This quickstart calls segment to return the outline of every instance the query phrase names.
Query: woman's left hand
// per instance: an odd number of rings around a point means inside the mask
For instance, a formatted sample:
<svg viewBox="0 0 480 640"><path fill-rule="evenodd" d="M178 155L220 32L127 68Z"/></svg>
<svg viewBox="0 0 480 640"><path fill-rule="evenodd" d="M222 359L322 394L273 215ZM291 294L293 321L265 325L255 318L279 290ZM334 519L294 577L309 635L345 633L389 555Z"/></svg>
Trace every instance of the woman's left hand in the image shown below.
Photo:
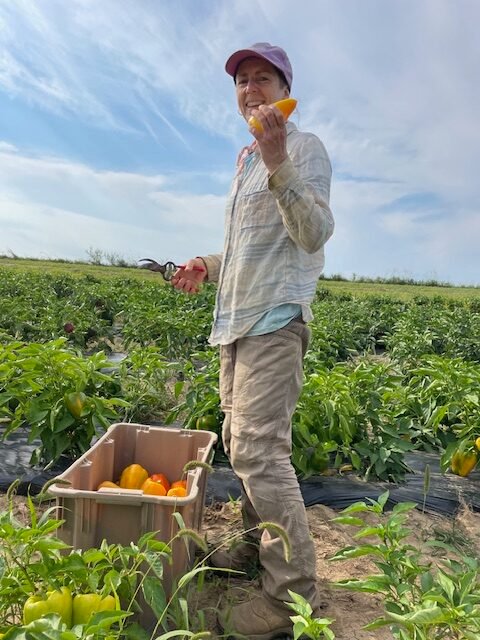
<svg viewBox="0 0 480 640"><path fill-rule="evenodd" d="M260 105L259 109L254 110L252 114L258 120L261 125L261 130L251 126L249 130L256 139L263 161L269 173L272 174L284 161L288 157L286 144L287 134L284 118L280 110L276 107L272 105Z"/></svg>

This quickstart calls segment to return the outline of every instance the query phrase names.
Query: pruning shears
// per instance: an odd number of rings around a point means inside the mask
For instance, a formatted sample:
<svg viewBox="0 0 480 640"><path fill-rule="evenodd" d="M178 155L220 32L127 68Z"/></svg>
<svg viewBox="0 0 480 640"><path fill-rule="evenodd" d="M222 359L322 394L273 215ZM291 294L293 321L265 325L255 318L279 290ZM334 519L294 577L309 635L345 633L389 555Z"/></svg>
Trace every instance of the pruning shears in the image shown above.
<svg viewBox="0 0 480 640"><path fill-rule="evenodd" d="M179 269L184 269L186 265L182 264L178 265L171 261L167 261L165 264L161 264L152 259L146 258L144 259L140 259L139 262L143 262L145 264L140 264L139 268L147 269L151 271L160 273L166 281L170 281L175 273ZM199 266L194 266L192 270L201 272L205 271L203 267Z"/></svg>

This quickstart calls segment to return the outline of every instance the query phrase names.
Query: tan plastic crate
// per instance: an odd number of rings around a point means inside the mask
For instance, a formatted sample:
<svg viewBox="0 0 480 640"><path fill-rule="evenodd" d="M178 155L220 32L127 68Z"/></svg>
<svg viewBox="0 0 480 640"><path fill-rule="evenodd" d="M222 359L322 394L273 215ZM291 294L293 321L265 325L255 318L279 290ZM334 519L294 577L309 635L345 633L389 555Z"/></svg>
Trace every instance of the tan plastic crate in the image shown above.
<svg viewBox="0 0 480 640"><path fill-rule="evenodd" d="M145 532L158 531L158 539L167 542L179 531L173 513L179 511L187 527L197 531L201 530L206 488L207 472L199 467L187 473L187 496L183 498L144 495L141 491L128 491L121 489L102 489L96 492L96 487L104 480L117 481L123 469L134 462L142 465L150 474L162 472L172 481L182 478L183 466L191 459L211 463L217 436L214 432L150 426L128 423L119 423L113 425L92 447L57 478L71 482L70 486L52 485L48 491L56 497L60 511L59 516L66 521L58 531L58 537L76 549L86 549L99 546L104 538L110 543L128 544L137 541ZM190 567L192 555L187 548L184 540L176 540L173 549L173 563L164 567L164 587L168 594L173 580L183 574ZM152 622L144 618L142 622Z"/></svg>

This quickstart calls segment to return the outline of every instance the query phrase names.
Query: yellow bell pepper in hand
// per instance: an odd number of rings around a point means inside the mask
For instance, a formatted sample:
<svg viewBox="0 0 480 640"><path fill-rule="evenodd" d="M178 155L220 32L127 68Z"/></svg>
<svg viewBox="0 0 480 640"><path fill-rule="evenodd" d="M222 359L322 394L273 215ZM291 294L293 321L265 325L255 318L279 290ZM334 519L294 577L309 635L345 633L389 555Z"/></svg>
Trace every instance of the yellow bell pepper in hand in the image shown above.
<svg viewBox="0 0 480 640"><path fill-rule="evenodd" d="M285 121L287 121L289 117L294 110L297 104L297 100L291 98L288 98L275 102L271 105L277 107L281 111ZM255 116L251 116L248 120L248 125L253 128L260 132L264 129L263 128L259 120Z"/></svg>

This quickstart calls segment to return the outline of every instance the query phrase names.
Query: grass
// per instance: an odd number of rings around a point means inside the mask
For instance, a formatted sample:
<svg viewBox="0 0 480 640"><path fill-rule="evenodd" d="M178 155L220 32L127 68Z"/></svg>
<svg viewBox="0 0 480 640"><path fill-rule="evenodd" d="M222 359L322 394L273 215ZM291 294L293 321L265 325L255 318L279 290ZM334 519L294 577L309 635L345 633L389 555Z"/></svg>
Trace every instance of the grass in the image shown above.
<svg viewBox="0 0 480 640"><path fill-rule="evenodd" d="M398 299L409 300L418 296L433 297L438 296L451 299L465 299L480 298L480 287L449 286L439 283L439 286L422 284L377 282L363 282L359 279L353 281L322 278L319 282L319 287L327 289L337 295L348 294L360 297L367 296L386 296ZM163 280L158 274L134 267L124 267L68 261L54 260L50 261L25 258L16 258L1 256L0 261L0 268L9 268L21 271L28 271L57 274L68 274L74 276L92 275L98 278L135 278L141 280L153 280L163 284Z"/></svg>
<svg viewBox="0 0 480 640"><path fill-rule="evenodd" d="M419 296L432 297L439 296L443 298L456 299L465 299L480 298L480 287L446 286L433 286L420 284L416 285L410 284L393 284L376 282L346 281L342 281L322 279L319 284L323 287L329 290L334 294L352 294L359 297L366 296L380 296L384 295L397 299L408 300Z"/></svg>
<svg viewBox="0 0 480 640"><path fill-rule="evenodd" d="M79 277L89 275L99 278L135 278L141 280L155 280L163 284L163 278L157 274L144 269L139 269L135 267L121 267L75 262L51 261L45 260L9 258L0 257L0 268L10 268L17 271L27 271L62 275L66 274Z"/></svg>

